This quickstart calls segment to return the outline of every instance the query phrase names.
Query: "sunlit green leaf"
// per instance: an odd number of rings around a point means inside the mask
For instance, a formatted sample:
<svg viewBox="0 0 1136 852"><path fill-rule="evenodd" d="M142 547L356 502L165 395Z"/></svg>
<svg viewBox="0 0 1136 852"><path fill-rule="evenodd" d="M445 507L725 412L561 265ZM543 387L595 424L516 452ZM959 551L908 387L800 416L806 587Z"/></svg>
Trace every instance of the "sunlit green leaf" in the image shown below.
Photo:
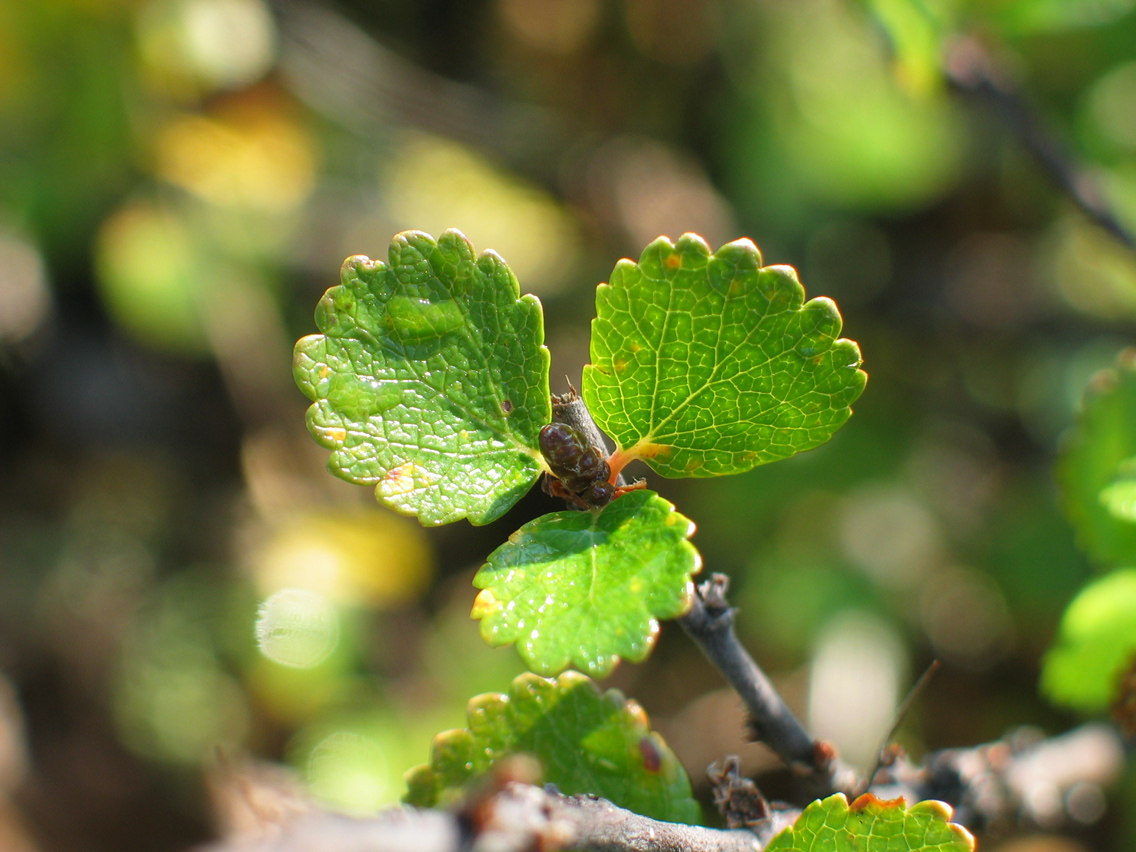
<svg viewBox="0 0 1136 852"><path fill-rule="evenodd" d="M525 525L490 556L473 581L482 591L475 602L473 617L481 619L481 635L493 646L514 643L531 670L551 675L571 664L597 677L607 674L620 658L641 662L650 652L658 632L658 619L678 617L689 608L693 591L691 575L700 569L700 555L687 540L694 530L694 524L652 491L639 490L620 497L598 512L565 511L548 514Z"/></svg>
<svg viewBox="0 0 1136 852"><path fill-rule="evenodd" d="M1134 469L1134 459L1129 459L1119 465L1116 478L1099 493L1099 500L1111 516L1119 520L1131 523L1136 523L1136 469Z"/></svg>
<svg viewBox="0 0 1136 852"><path fill-rule="evenodd" d="M1112 565L1136 562L1136 523L1125 511L1125 482L1129 480L1130 461L1136 454L1136 373L1131 356L1126 354L1115 368L1097 375L1086 394L1082 410L1074 429L1064 446L1056 470L1057 479L1062 490L1063 506L1077 532L1079 544L1096 560Z"/></svg>
<svg viewBox="0 0 1136 852"><path fill-rule="evenodd" d="M697 823L700 808L692 798L689 780L681 764L658 734L651 731L647 717L641 707L614 689L601 694L589 677L567 671L554 680L523 673L514 680L508 694L489 693L472 698L467 708L468 728L444 732L435 737L430 764L411 771L407 777L409 792L404 800L416 806L431 807L455 795L505 756L521 753L532 755L542 764L544 781L554 783L564 794L595 794L637 813L672 822Z"/></svg>
<svg viewBox="0 0 1136 852"><path fill-rule="evenodd" d="M778 834L766 848L766 852L844 852L854 850L869 852L974 852L975 840L965 828L950 822L952 811L948 805L932 800L920 802L908 809L903 798L887 801L869 794L859 797L850 805L843 794L836 794L822 801L818 800L807 806L794 825Z"/></svg>
<svg viewBox="0 0 1136 852"><path fill-rule="evenodd" d="M314 403L308 410L308 428L319 443L333 450L328 469L348 481L374 486L377 499L400 512L416 515L424 525L437 525L465 518L484 525L502 515L529 489L544 465L536 442L540 428L551 419L548 379L549 355L543 344L543 321L539 302L532 296L519 297L517 280L501 258L489 250L475 258L471 243L452 229L435 242L429 235L411 230L392 239L389 264L359 256L347 259L341 271L342 284L326 292L315 316L322 333L300 339L295 348L294 369L297 384Z"/></svg>
<svg viewBox="0 0 1136 852"><path fill-rule="evenodd" d="M638 264L626 259L616 265L609 283L597 289L597 316L592 326L591 365L584 367L583 396L597 422L618 444L613 469L632 458L642 458L665 477L701 477L738 473L824 443L850 417L852 404L867 382L856 343L838 338L843 322L833 301L823 297L804 302L804 290L790 266L764 266L756 246L748 238L729 243L712 255L702 238L687 233L674 244L662 236L645 249Z"/></svg>
<svg viewBox="0 0 1136 852"><path fill-rule="evenodd" d="M1100 712L1109 706L1123 671L1136 655L1136 569L1126 568L1112 573L1094 582L1081 591L1064 613L1056 643L1045 658L1041 681L1042 690L1055 702L1088 713Z"/></svg>

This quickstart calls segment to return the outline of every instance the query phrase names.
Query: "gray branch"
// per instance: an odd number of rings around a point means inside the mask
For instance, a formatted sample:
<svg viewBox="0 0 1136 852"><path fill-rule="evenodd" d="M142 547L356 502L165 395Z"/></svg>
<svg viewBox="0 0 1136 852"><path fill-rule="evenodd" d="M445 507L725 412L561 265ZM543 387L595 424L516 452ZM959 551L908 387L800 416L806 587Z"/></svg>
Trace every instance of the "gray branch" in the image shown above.
<svg viewBox="0 0 1136 852"><path fill-rule="evenodd" d="M721 830L664 822L640 816L594 796L566 796L552 789L511 782L498 792L472 802L458 814L431 810L393 809L366 820L318 811L308 812L270 837L253 842L240 837L211 846L200 852L518 852L570 850L581 852L760 852L785 820L759 835L747 830Z"/></svg>
<svg viewBox="0 0 1136 852"><path fill-rule="evenodd" d="M748 712L751 732L755 740L766 744L805 781L809 798L823 797L834 792L852 793L858 782L855 772L840 762L831 746L812 737L792 712L763 671L745 649L734 632L734 611L725 599L729 579L723 574L715 574L700 586L691 610L678 621L683 629L740 696Z"/></svg>
<svg viewBox="0 0 1136 852"><path fill-rule="evenodd" d="M243 834L215 844L199 852L518 852L572 850L580 852L761 852L779 831L794 821L799 811L777 811L752 830L721 830L663 822L639 815L590 795L565 796L554 789L513 782L472 797L458 812L396 808L369 818L354 818L310 808L298 816L282 817L281 809L269 809L255 838ZM1054 830L1068 824L1089 824L1103 815L1104 789L1115 782L1124 768L1124 748L1112 726L1091 724L1049 740L1018 731L1001 740L970 748L939 751L918 765L903 762L888 771L888 781L872 791L883 799L903 795L911 803L928 798L938 798L957 808L953 820L971 829L1008 831L1020 826ZM237 785L252 802L262 797L246 783Z"/></svg>

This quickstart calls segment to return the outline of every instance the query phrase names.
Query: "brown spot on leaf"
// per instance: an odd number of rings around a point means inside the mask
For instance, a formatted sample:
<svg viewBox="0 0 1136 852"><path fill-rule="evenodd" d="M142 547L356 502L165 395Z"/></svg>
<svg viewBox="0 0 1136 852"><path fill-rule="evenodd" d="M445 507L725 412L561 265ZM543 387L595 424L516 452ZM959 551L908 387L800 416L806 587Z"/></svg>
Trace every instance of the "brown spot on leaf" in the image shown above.
<svg viewBox="0 0 1136 852"><path fill-rule="evenodd" d="M665 265L670 269L677 269L681 264L681 258L677 253L669 255L665 261Z"/></svg>
<svg viewBox="0 0 1136 852"><path fill-rule="evenodd" d="M653 774L659 773L662 768L662 753L653 739L649 736L642 736L639 741L639 748L643 761L645 770Z"/></svg>
<svg viewBox="0 0 1136 852"><path fill-rule="evenodd" d="M501 403L502 412L506 415L510 414L514 409L513 403L510 400L506 399Z"/></svg>

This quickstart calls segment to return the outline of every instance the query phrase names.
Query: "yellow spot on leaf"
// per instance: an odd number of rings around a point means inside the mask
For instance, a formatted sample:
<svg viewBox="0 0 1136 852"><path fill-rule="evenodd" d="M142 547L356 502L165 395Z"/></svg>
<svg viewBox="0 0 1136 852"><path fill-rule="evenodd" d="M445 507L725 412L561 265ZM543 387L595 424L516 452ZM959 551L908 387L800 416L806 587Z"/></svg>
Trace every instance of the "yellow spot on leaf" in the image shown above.
<svg viewBox="0 0 1136 852"><path fill-rule="evenodd" d="M630 722L637 727L645 728L649 728L649 718L647 714L640 704L632 699L629 699L624 707Z"/></svg>
<svg viewBox="0 0 1136 852"><path fill-rule="evenodd" d="M672 254L666 258L665 265L670 269L678 269L681 263L681 257L677 254Z"/></svg>
<svg viewBox="0 0 1136 852"><path fill-rule="evenodd" d="M648 459L667 455L671 453L674 448L670 445L666 445L650 443L641 443L635 449L635 453L639 458Z"/></svg>
<svg viewBox="0 0 1136 852"><path fill-rule="evenodd" d="M475 599L471 612L471 619L481 619L490 614L499 607L499 603L490 589L486 589L479 592Z"/></svg>
<svg viewBox="0 0 1136 852"><path fill-rule="evenodd" d="M339 427L325 429L325 434L338 445L344 443L347 437L347 433L346 429Z"/></svg>
<svg viewBox="0 0 1136 852"><path fill-rule="evenodd" d="M616 372L622 372L627 366L628 362L624 359L620 359L613 361L613 367Z"/></svg>

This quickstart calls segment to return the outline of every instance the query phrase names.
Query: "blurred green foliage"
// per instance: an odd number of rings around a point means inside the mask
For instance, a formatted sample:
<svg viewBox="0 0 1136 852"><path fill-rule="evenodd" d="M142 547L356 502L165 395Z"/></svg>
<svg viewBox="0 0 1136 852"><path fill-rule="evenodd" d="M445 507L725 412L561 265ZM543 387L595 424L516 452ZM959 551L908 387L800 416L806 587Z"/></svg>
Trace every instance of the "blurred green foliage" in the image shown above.
<svg viewBox="0 0 1136 852"><path fill-rule="evenodd" d="M1120 677L1129 666L1136 651L1136 570L1128 568L1116 571L1090 584L1078 594L1064 614L1055 646L1046 657L1041 685L1052 700L1088 713L1102 713L1116 700Z"/></svg>
<svg viewBox="0 0 1136 852"><path fill-rule="evenodd" d="M717 481L651 482L699 527L695 541L709 568L732 574L745 640L801 710L835 681L833 643L844 637L892 650L857 671L859 695L900 693L933 655L945 666L902 732L912 750L978 742L1027 721L1057 733L1075 720L1037 694L1038 671L1067 604L1094 571L1062 513L1049 469L1089 379L1134 338L1136 265L1132 252L1090 223L1035 163L1013 121L952 89L942 61L962 38L977 38L1036 117L1130 229L1136 221L1136 13L1128 0L844 1L501 0L271 5L263 0L42 0L0 6L0 675L16 687L30 756L12 829L37 849L183 849L211 833L200 765L216 751L287 760L316 795L358 810L396 801L405 769L426 759L431 734L463 722L469 695L505 689L521 665L512 649L487 649L467 615L471 577L487 555L525 521L558 507L534 492L497 524L426 532L326 474L302 427L305 402L289 380L290 341L311 331L311 308L348 254L383 256L392 233L460 227L480 247L496 248L545 307L554 375L580 379L595 288L622 256L660 236L697 231L712 245L752 236L768 262L795 265L809 295L832 295L861 345L873 380L848 423L828 445L777 464ZM684 761L734 750L760 770L760 756L710 707L718 682L680 637L665 630L649 662L618 667L613 682L642 703ZM289 588L319 595L335 613L338 643L308 669L280 664L256 647L257 607ZM1129 849L1136 832L1123 816L1088 829L1070 848ZM840 733L849 754L880 735L871 725ZM216 811L241 797L207 771ZM696 793L704 796L703 766L687 763ZM1119 483L1124 452L1099 487ZM1132 803L1133 777L1115 801Z"/></svg>

